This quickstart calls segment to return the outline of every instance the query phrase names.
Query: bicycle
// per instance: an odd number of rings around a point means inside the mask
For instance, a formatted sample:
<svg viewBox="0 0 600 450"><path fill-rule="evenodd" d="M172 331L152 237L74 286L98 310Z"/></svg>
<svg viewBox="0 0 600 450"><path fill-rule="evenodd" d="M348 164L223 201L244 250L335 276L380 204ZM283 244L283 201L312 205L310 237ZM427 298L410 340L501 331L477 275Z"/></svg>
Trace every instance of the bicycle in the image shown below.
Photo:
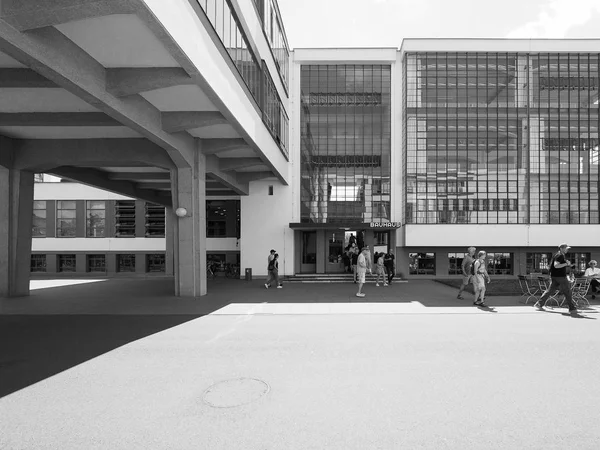
<svg viewBox="0 0 600 450"><path fill-rule="evenodd" d="M208 262L206 271L207 279L215 279L216 275L216 266L214 263L210 262Z"/></svg>
<svg viewBox="0 0 600 450"><path fill-rule="evenodd" d="M224 275L228 278L239 278L240 276L240 270L238 266L236 265L229 265L226 270Z"/></svg>

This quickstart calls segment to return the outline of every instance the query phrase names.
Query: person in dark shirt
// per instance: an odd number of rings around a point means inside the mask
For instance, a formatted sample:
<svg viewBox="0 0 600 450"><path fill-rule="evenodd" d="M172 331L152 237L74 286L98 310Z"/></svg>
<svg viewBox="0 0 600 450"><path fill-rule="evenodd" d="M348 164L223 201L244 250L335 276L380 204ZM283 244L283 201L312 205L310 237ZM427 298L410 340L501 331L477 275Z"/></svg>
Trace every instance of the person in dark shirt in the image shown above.
<svg viewBox="0 0 600 450"><path fill-rule="evenodd" d="M390 285L395 274L394 260L395 258L392 250L390 249L384 257L384 265L387 275L388 281L386 282Z"/></svg>
<svg viewBox="0 0 600 450"><path fill-rule="evenodd" d="M359 253L357 248L353 246L353 252L351 256L352 266L352 268L354 283L357 283L357 265Z"/></svg>
<svg viewBox="0 0 600 450"><path fill-rule="evenodd" d="M569 313L576 314L577 310L572 300L571 285L567 277L567 267L571 266L571 262L564 257L571 247L564 243L559 246L559 250L553 257L551 261L550 267L551 285L542 295L539 301L535 303L534 307L539 310L544 310L543 308L550 294L558 290L564 295L568 303Z"/></svg>

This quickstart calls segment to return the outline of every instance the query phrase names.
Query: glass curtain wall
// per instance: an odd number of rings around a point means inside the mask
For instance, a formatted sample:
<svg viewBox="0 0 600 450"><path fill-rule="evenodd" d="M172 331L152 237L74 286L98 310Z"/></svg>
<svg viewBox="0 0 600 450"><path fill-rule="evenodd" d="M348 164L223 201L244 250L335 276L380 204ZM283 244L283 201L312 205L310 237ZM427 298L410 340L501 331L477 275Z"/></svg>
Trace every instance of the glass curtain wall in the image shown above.
<svg viewBox="0 0 600 450"><path fill-rule="evenodd" d="M391 70L390 65L303 65L301 69L301 221L305 223L341 223L345 224L388 221L390 217L390 165L391 133L390 128L391 112L390 108Z"/></svg>
<svg viewBox="0 0 600 450"><path fill-rule="evenodd" d="M598 54L546 54L532 55L513 53L415 53L405 55L404 102L404 136L406 177L405 196L405 223L598 223Z"/></svg>

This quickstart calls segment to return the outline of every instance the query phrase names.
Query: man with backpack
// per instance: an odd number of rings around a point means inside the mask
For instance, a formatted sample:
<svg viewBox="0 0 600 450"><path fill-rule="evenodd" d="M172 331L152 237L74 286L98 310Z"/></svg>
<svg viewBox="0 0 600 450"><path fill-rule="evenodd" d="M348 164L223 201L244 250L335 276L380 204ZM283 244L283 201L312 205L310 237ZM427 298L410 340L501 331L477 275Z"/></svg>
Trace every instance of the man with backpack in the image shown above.
<svg viewBox="0 0 600 450"><path fill-rule="evenodd" d="M464 299L462 294L467 285L471 282L471 267L475 260L475 256L476 248L472 246L467 249L468 253L463 259L461 268L463 277L462 278L462 283L460 287L458 292L457 299Z"/></svg>
<svg viewBox="0 0 600 450"><path fill-rule="evenodd" d="M550 268L551 284L547 290L542 295L539 301L534 304L534 307L538 310L543 311L546 301L551 294L557 290L559 290L565 297L567 301L570 314L574 315L578 313L577 309L572 298L571 285L567 277L567 268L572 266L571 262L565 258L566 255L571 247L564 243L559 246L559 250L553 257L550 263Z"/></svg>

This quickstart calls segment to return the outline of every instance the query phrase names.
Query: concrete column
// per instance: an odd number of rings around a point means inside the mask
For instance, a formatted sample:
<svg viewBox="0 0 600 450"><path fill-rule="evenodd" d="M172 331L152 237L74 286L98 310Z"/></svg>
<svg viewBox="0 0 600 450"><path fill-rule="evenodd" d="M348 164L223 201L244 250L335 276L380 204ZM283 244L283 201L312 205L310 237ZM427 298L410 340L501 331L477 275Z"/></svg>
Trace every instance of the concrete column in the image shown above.
<svg viewBox="0 0 600 450"><path fill-rule="evenodd" d="M187 211L186 217L175 217L173 225L173 237L175 296L195 297L206 295L207 291L206 270L206 208L205 181L206 159L198 147L194 157L194 167L173 169L172 176L173 210L184 207ZM198 146L202 145L198 139Z"/></svg>
<svg viewBox="0 0 600 450"><path fill-rule="evenodd" d="M144 238L146 230L145 204L146 202L142 200L135 200L135 238ZM137 266L137 260L136 263Z"/></svg>
<svg viewBox="0 0 600 450"><path fill-rule="evenodd" d="M173 208L166 208L165 221L165 239L166 243L165 266L165 271L166 275L174 276L174 227L177 222L177 217L174 212Z"/></svg>
<svg viewBox="0 0 600 450"><path fill-rule="evenodd" d="M21 171L0 166L0 297L29 296L29 289L31 250L34 181L33 172Z"/></svg>

